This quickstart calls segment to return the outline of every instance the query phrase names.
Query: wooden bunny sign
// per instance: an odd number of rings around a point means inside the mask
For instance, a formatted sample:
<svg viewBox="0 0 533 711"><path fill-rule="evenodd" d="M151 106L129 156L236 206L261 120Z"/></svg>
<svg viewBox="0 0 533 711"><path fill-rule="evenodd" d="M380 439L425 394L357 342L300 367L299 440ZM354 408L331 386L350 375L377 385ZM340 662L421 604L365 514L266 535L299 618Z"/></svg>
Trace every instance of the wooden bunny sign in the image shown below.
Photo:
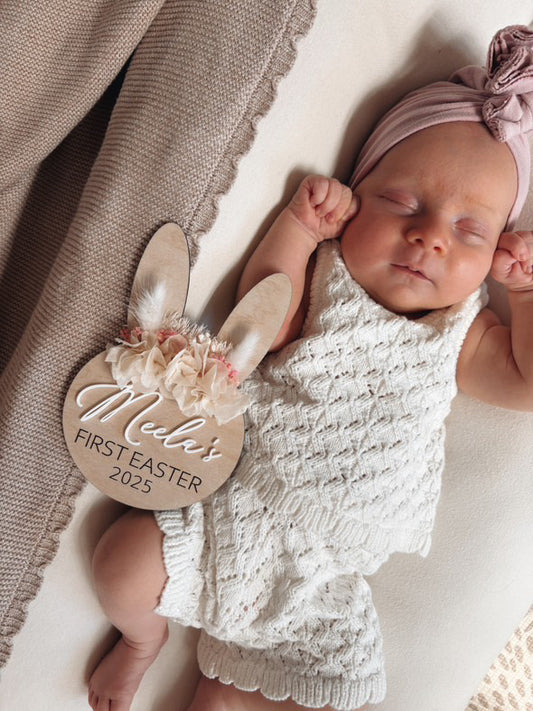
<svg viewBox="0 0 533 711"><path fill-rule="evenodd" d="M144 252L135 276L126 325L116 342L82 368L70 386L63 409L64 435L71 455L85 477L107 495L130 506L146 509L169 509L182 507L206 497L222 485L232 472L240 456L244 434L243 412L247 404L246 395L237 388L264 356L280 330L289 306L291 293L290 279L282 274L271 275L255 286L237 305L215 339L203 328L191 323L182 316L187 297L189 278L189 259L186 239L178 225L167 223L155 233Z"/></svg>

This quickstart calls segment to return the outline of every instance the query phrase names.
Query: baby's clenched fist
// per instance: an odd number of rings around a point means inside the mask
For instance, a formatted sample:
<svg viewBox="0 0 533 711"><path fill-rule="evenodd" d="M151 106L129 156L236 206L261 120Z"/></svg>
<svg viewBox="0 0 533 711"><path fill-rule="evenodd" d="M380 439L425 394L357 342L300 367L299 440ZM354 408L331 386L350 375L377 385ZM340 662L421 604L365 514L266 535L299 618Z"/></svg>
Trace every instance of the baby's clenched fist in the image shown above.
<svg viewBox="0 0 533 711"><path fill-rule="evenodd" d="M494 279L504 285L510 291L520 291L533 290L533 232L529 231L505 232L500 237L492 262L491 274Z"/></svg>
<svg viewBox="0 0 533 711"><path fill-rule="evenodd" d="M340 236L346 225L357 213L358 203L350 188L335 179L317 175L309 175L302 182L288 206L293 216L307 232L317 243Z"/></svg>

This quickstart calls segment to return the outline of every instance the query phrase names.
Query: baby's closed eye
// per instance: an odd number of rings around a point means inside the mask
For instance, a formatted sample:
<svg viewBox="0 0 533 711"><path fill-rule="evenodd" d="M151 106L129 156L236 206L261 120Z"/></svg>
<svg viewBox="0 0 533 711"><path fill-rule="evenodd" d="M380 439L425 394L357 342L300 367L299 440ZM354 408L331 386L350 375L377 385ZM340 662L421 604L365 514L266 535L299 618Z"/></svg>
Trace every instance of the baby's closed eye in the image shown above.
<svg viewBox="0 0 533 711"><path fill-rule="evenodd" d="M459 233L461 235L467 238L471 238L475 240L486 240L489 236L489 229L483 224L470 218L463 218L455 222L455 228Z"/></svg>
<svg viewBox="0 0 533 711"><path fill-rule="evenodd" d="M395 190L387 190L380 193L379 197L386 205L388 209L398 214L415 214L419 209L419 204L416 198L408 193Z"/></svg>

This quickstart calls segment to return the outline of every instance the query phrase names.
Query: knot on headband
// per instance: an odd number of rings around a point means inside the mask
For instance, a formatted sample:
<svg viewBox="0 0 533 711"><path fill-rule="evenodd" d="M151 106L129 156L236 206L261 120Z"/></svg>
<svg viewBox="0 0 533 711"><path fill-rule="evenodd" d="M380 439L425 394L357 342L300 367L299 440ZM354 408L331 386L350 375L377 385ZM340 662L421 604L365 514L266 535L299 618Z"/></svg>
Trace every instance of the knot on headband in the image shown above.
<svg viewBox="0 0 533 711"><path fill-rule="evenodd" d="M481 109L483 120L497 141L506 142L514 136L531 132L533 128L533 32L526 27L512 26L501 30L493 38L488 51L487 68L475 67L466 67L452 75L449 81L461 84L489 95L484 102Z"/></svg>
<svg viewBox="0 0 533 711"><path fill-rule="evenodd" d="M467 66L455 72L448 81L435 82L408 94L386 113L379 122L361 150L350 184L352 189L369 174L385 153L405 138L428 127L443 123L468 121L484 123L495 139L506 144L511 152L516 164L518 183L516 199L508 218L507 229L512 229L527 197L530 175L530 146L526 135L533 131L533 32L524 26L510 26L499 31L494 37L489 47L486 67Z"/></svg>

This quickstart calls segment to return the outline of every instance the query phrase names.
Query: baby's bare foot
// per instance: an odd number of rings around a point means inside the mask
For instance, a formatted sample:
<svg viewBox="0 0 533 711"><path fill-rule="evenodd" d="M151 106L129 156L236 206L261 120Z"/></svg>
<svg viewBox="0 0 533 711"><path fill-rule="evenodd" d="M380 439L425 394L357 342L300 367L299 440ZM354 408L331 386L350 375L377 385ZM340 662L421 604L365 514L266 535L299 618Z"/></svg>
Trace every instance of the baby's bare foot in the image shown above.
<svg viewBox="0 0 533 711"><path fill-rule="evenodd" d="M145 673L157 656L168 636L168 630L163 637L159 640L141 644L134 643L122 637L105 657L101 661L93 673L89 682L89 704L94 711L129 711L134 696Z"/></svg>

